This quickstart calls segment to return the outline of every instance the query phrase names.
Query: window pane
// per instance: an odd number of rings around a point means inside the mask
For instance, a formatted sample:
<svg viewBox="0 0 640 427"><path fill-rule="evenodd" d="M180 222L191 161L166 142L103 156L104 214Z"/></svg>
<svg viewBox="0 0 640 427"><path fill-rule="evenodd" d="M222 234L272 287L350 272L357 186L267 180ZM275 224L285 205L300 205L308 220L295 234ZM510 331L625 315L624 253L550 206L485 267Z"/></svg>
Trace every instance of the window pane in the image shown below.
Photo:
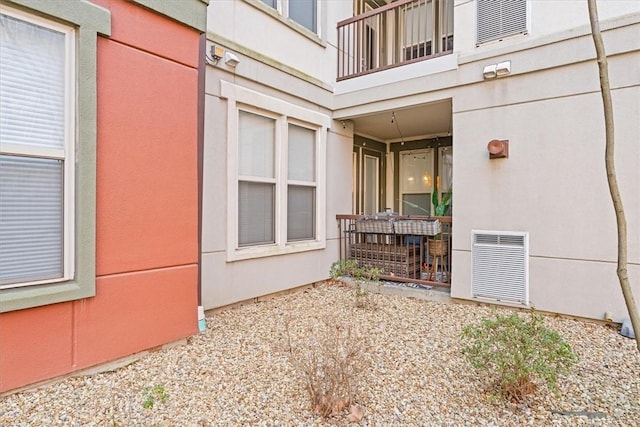
<svg viewBox="0 0 640 427"><path fill-rule="evenodd" d="M62 277L63 272L63 162L59 160L43 159L0 155L0 285Z"/></svg>
<svg viewBox="0 0 640 427"><path fill-rule="evenodd" d="M275 147L275 120L273 119L242 111L239 111L239 148L239 174L242 176L249 176L270 178L274 178L275 163L274 159Z"/></svg>
<svg viewBox="0 0 640 427"><path fill-rule="evenodd" d="M289 18L297 22L312 31L316 33L316 11L317 9L316 0L289 0Z"/></svg>
<svg viewBox="0 0 640 427"><path fill-rule="evenodd" d="M263 3L273 8L276 8L276 0L261 0Z"/></svg>
<svg viewBox="0 0 640 427"><path fill-rule="evenodd" d="M287 216L287 241L310 239L315 238L315 188L303 186L288 186L288 193Z"/></svg>
<svg viewBox="0 0 640 427"><path fill-rule="evenodd" d="M379 166L379 159L373 156L365 155L364 158L364 184L363 188L364 194L364 213L368 215L376 213L378 210Z"/></svg>
<svg viewBox="0 0 640 427"><path fill-rule="evenodd" d="M403 214L408 215L419 215L426 216L430 215L431 209L431 193L426 193L424 194L403 194L402 198L403 202L403 206L402 210Z"/></svg>
<svg viewBox="0 0 640 427"><path fill-rule="evenodd" d="M64 149L65 75L65 34L4 15L0 14L0 91L0 143L10 143Z"/></svg>
<svg viewBox="0 0 640 427"><path fill-rule="evenodd" d="M240 246L244 246L256 244L274 243L275 228L274 221L275 214L274 213L275 185L267 183L239 182L238 201L238 241Z"/></svg>
<svg viewBox="0 0 640 427"><path fill-rule="evenodd" d="M315 131L313 130L290 124L289 123L288 152L288 179L293 180L315 182Z"/></svg>
<svg viewBox="0 0 640 427"><path fill-rule="evenodd" d="M443 193L448 191L452 184L452 176L453 162L452 147L440 147L439 150L439 162L438 166L439 174L439 186L438 190Z"/></svg>

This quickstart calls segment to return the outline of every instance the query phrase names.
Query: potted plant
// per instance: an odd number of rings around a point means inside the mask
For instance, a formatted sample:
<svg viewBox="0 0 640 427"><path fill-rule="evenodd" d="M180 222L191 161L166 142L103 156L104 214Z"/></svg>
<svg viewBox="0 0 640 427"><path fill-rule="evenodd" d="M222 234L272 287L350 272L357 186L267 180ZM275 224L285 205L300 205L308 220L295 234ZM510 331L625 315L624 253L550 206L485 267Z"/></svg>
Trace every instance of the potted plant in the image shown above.
<svg viewBox="0 0 640 427"><path fill-rule="evenodd" d="M450 186L446 193L445 193L440 197L437 190L433 192L432 197L432 203L434 210L434 216L444 216L450 213L450 209L452 200L452 189Z"/></svg>

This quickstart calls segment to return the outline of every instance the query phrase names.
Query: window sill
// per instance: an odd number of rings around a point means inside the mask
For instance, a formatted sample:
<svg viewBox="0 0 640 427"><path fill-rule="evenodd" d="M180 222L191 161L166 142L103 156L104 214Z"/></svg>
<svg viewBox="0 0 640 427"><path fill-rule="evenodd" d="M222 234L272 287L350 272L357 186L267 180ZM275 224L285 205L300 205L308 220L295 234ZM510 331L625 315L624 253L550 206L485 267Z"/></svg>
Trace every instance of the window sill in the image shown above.
<svg viewBox="0 0 640 427"><path fill-rule="evenodd" d="M77 281L68 281L63 283L53 283L23 287L6 289L0 291L0 313L58 303L95 296L95 281L93 281L92 286L83 286Z"/></svg>
<svg viewBox="0 0 640 427"><path fill-rule="evenodd" d="M291 254L317 250L321 250L326 248L326 241L305 241L303 242L296 242L288 243L284 246L270 245L248 247L236 249L236 250L227 252L227 262L241 261L244 260Z"/></svg>

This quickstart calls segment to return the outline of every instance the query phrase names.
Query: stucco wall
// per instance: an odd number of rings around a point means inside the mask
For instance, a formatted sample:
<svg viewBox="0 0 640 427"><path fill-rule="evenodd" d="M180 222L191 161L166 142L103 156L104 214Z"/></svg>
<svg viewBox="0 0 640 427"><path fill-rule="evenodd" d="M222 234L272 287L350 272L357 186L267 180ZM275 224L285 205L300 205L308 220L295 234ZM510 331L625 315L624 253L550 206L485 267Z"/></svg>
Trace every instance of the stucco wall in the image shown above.
<svg viewBox="0 0 640 427"><path fill-rule="evenodd" d="M515 75L473 85L457 92L453 99L454 119L454 247L452 296L471 299L471 229L530 232L530 303L538 309L600 319L607 310L619 321L628 316L619 288L616 273L616 222L607 186L604 159L604 127L596 61L587 61ZM640 134L637 118L640 114L640 80L632 65L640 62L640 54L637 50L609 57L609 63L615 113L616 135L616 168L627 214L629 247L629 270L636 296L640 291L640 149L637 144ZM489 160L485 145L492 139L509 139L509 159ZM528 53L531 62L554 47L541 47ZM609 40L616 40L615 34L609 34ZM629 29L620 29L621 35ZM514 59L514 68L520 64Z"/></svg>
<svg viewBox="0 0 640 427"><path fill-rule="evenodd" d="M452 132L454 152L453 185L454 226L452 296L471 299L471 230L526 231L530 233L530 301L537 309L600 319L609 310L617 321L628 316L615 275L616 237L615 218L608 192L604 167L604 135L595 51L585 17L567 22L580 28L558 27L553 34L533 34L478 49L464 44L470 33L459 28L471 28L472 15L465 16L465 8L473 8L473 2L456 2L456 68L421 76L403 72L403 66L393 73L383 71L371 85L340 92L336 95L334 118L348 118L375 112L409 107L434 100L450 98L453 104ZM640 153L637 142L640 134L637 118L640 114L640 77L637 72L640 55L637 36L640 30L640 14L625 14L638 5L624 4L615 9L601 3L603 35L608 55L616 112L617 170L627 212L630 274L636 295L640 294ZM510 159L489 160L486 144L495 138L510 140ZM511 75L493 80L483 80L483 66L511 60ZM535 7L551 12L551 2L536 2ZM541 9L531 19L541 16Z"/></svg>
<svg viewBox="0 0 640 427"><path fill-rule="evenodd" d="M4 313L0 317L0 392L114 359L185 337L197 331L198 232L197 191L197 89L199 32L132 3L118 0L95 0L97 4L111 10L112 37L98 39L97 203L96 254L97 281L95 297L81 300Z"/></svg>
<svg viewBox="0 0 640 427"><path fill-rule="evenodd" d="M219 0L212 0L208 8L208 32L218 43L237 51L242 47L251 50L254 57L266 60L277 66L284 65L328 84L335 81L337 66L337 38L336 21L351 17L352 5L350 1L327 2L323 1L318 2L319 6L320 24L318 34L314 34L280 15L258 0L239 0L235 1ZM225 41L232 41L231 45Z"/></svg>
<svg viewBox="0 0 640 427"><path fill-rule="evenodd" d="M326 248L304 252L233 261L228 260L227 238L236 231L231 229L227 206L228 178L227 140L228 100L221 95L221 81L232 83L289 104L330 117L331 93L324 88L270 66L248 56L242 56L240 63L234 70L223 64L207 67L206 86L205 125L202 263L202 303L206 310L327 279L329 273L329 267L338 257L337 229L336 214L349 212L351 208L351 168L352 134L349 128L345 128L338 122L332 122L326 132L326 205L325 212Z"/></svg>

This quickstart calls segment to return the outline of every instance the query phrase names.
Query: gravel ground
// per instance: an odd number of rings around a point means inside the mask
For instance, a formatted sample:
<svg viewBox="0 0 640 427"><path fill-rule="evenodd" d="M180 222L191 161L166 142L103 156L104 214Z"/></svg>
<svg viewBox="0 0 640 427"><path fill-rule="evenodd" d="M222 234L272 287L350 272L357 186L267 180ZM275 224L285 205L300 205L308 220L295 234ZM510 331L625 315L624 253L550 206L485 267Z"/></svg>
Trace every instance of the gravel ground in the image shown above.
<svg viewBox="0 0 640 427"><path fill-rule="evenodd" d="M345 413L325 420L311 413L302 377L291 363L288 345L301 348L315 339L309 331L324 319L336 319L343 324L352 324L355 333L367 340L366 369L359 377L357 401L365 410L360 426L577 426L640 426L640 358L633 340L623 338L612 328L588 322L549 317L546 323L565 337L581 358L570 376L560 378L560 394L556 396L542 389L526 404L506 403L486 392L487 385L460 354L461 344L459 337L462 327L483 317L509 310L482 306L425 301L395 296L369 295L371 306L356 309L353 289L336 285L322 286L221 312L207 318L207 332L189 338L188 344L155 352L117 371L82 377L73 377L29 391L4 397L0 401L0 426L70 425L182 426L264 425L268 426L349 425ZM157 386L156 401L152 408L142 407L152 388Z"/></svg>

